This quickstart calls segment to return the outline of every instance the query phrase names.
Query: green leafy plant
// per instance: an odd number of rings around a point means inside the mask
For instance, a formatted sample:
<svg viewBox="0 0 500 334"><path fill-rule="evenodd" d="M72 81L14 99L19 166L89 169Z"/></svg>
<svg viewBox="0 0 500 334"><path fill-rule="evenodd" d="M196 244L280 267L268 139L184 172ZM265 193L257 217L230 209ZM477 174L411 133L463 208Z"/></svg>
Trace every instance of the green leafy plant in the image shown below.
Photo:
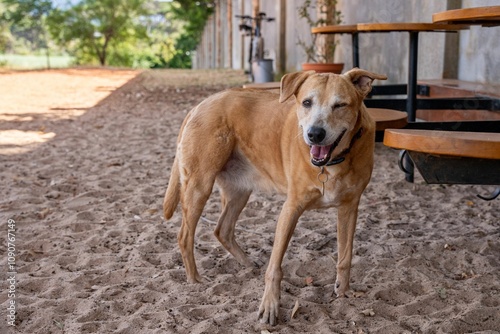
<svg viewBox="0 0 500 334"><path fill-rule="evenodd" d="M182 28L179 30L180 34L175 39L175 52L171 60L168 61L167 66L175 68L191 68L192 64L191 56L199 43L207 21L214 12L216 2L212 0L172 0L168 16L171 20L182 24Z"/></svg>
<svg viewBox="0 0 500 334"><path fill-rule="evenodd" d="M0 47L3 51L16 45L22 45L29 52L45 49L47 63L47 67L50 68L50 41L47 30L47 18L53 7L51 0L2 0L0 7L0 28L3 32L0 37ZM4 33L9 29L9 34Z"/></svg>
<svg viewBox="0 0 500 334"><path fill-rule="evenodd" d="M146 27L142 24L141 19L149 14L147 6L147 0L82 0L75 5L66 9L58 8L54 9L48 19L49 30L53 38L60 44L74 51L77 57L87 62L91 59L97 59L101 65L107 65L109 56L124 43L147 39Z"/></svg>
<svg viewBox="0 0 500 334"><path fill-rule="evenodd" d="M318 27L330 25L337 25L342 23L342 16L341 12L336 10L337 0L304 0L301 6L297 7L299 18L305 21L310 28ZM307 58L306 62L329 63L333 63L334 54L338 41L335 40L333 35L321 35L311 33L311 41L307 42L299 37L297 44L303 48Z"/></svg>

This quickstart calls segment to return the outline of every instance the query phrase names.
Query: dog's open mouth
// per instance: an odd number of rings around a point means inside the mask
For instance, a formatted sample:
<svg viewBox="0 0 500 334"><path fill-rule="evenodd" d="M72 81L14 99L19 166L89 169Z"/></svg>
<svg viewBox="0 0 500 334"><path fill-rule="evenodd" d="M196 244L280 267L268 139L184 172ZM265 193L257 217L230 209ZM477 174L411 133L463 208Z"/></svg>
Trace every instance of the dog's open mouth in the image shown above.
<svg viewBox="0 0 500 334"><path fill-rule="evenodd" d="M337 138L333 144L324 146L312 145L310 147L311 163L316 166L320 167L325 165L330 161L332 153L338 145L345 134L346 130L344 130Z"/></svg>

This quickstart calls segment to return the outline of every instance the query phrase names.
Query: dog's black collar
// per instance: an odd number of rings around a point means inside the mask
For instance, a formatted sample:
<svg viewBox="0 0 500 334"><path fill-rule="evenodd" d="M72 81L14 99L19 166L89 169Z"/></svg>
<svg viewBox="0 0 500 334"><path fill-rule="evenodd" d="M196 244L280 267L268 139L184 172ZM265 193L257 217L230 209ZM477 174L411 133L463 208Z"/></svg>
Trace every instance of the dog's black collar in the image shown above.
<svg viewBox="0 0 500 334"><path fill-rule="evenodd" d="M349 147L344 150L338 155L327 163L326 162L326 166L330 166L339 164L345 161L345 157L350 151L355 141L361 137L363 133L363 128L361 127L353 137L349 146Z"/></svg>

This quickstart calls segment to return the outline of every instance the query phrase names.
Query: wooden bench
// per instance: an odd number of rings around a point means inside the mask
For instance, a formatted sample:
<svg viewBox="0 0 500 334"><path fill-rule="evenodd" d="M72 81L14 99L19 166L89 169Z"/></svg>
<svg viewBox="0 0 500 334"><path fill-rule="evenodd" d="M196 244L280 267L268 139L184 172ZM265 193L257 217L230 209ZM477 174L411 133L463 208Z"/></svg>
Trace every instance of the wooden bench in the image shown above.
<svg viewBox="0 0 500 334"><path fill-rule="evenodd" d="M488 132L447 131L431 130L398 129L386 129L384 139L384 145L397 149L406 150L424 179L428 183L453 184L467 184L500 185L500 133Z"/></svg>
<svg viewBox="0 0 500 334"><path fill-rule="evenodd" d="M375 120L376 124L376 131L383 131L387 129L394 128L392 129L404 128L407 124L407 116L406 112L403 112L391 109L375 108L366 108L371 117Z"/></svg>

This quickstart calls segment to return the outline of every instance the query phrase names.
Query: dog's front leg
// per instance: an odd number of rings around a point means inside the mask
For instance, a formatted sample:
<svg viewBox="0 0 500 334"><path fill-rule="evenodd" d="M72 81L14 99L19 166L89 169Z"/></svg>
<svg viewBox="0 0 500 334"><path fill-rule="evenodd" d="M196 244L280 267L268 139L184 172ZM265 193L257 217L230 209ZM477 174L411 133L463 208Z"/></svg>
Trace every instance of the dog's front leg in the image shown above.
<svg viewBox="0 0 500 334"><path fill-rule="evenodd" d="M304 210L302 205L294 201L287 199L281 212L278 220L273 247L268 267L265 276L265 289L259 309L259 317L263 323L268 323L274 326L277 322L278 316L280 296L280 286L283 275L281 266L284 255L298 220Z"/></svg>
<svg viewBox="0 0 500 334"><path fill-rule="evenodd" d="M357 221L359 198L342 203L338 208L337 234L338 246L337 275L335 287L335 292L338 297L344 297L349 289L349 284L354 235Z"/></svg>

